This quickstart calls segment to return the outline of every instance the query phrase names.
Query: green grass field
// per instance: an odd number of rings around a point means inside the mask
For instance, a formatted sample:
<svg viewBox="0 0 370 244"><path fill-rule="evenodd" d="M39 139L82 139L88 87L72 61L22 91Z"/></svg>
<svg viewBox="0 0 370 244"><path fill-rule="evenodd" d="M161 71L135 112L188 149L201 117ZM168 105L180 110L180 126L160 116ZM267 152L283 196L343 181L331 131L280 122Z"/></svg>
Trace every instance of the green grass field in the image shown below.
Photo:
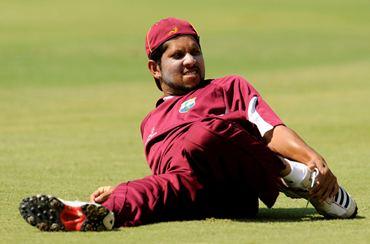
<svg viewBox="0 0 370 244"><path fill-rule="evenodd" d="M370 165L370 2L366 0L262 1L207 1L191 0L180 2L158 0L148 5L150 1L81 1L1 0L0 6L0 243L7 243L78 243L82 242L99 243L299 243L370 243ZM140 121L153 106L160 94L146 68L144 41L146 31L154 21L167 16L175 16L190 20L200 33L206 62L207 78L230 74L240 74L250 80L288 125L300 133L306 141L324 155L340 181L356 200L359 207L359 217L353 220L324 220L303 200L293 200L281 195L273 209L262 208L258 220L207 219L200 221L166 222L102 233L43 233L28 225L18 214L18 203L24 197L32 194L46 193L72 200L87 200L90 193L101 185L114 185L120 182L145 176L150 173L145 161L139 130Z"/></svg>

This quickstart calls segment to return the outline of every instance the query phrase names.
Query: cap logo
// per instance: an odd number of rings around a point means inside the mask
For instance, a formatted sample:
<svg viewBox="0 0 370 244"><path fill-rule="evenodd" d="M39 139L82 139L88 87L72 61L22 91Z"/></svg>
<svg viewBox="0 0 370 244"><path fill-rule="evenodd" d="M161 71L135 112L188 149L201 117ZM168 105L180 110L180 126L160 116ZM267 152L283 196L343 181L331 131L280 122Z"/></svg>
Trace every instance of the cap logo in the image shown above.
<svg viewBox="0 0 370 244"><path fill-rule="evenodd" d="M177 33L178 31L178 27L174 27L171 31L169 31L167 35L169 36Z"/></svg>

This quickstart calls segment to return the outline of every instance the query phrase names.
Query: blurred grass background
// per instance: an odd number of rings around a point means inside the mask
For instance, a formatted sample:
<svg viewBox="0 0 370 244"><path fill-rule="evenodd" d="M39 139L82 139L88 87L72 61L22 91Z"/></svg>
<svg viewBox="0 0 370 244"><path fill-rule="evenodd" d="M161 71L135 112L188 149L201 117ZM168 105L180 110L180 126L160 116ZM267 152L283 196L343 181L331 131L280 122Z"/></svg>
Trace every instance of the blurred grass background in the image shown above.
<svg viewBox="0 0 370 244"><path fill-rule="evenodd" d="M258 243L263 242L288 243L305 242L367 243L370 239L369 222L369 207L370 109L370 2L365 0L347 1L294 1L290 0L246 1L186 1L182 2L162 1L108 1L1 0L0 8L0 218L2 242L148 242L193 242L200 243L229 242ZM18 213L18 203L23 197L40 192L54 194L62 198L86 200L91 191L102 185L114 185L120 182L145 176L150 173L144 158L139 129L140 121L153 106L160 94L146 68L144 41L146 32L154 22L169 15L186 19L194 24L200 34L208 78L238 73L250 80L288 125L295 129L315 148L324 155L341 182L357 201L360 209L360 217L354 220L323 220L311 208L305 209L305 201L280 197L274 209L261 208L261 218L255 221L213 220L161 223L107 233L41 233L26 224Z"/></svg>

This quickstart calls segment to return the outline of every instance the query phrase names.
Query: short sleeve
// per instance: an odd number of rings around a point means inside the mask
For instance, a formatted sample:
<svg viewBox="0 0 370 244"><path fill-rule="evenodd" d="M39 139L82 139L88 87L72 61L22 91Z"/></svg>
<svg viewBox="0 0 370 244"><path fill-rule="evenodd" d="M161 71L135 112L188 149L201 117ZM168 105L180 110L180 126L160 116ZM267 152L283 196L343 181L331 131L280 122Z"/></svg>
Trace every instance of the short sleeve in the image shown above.
<svg viewBox="0 0 370 244"><path fill-rule="evenodd" d="M219 84L223 87L226 102L227 110L232 111L242 111L248 121L256 125L262 137L267 131L269 131L274 127L283 123L281 119L277 115L271 108L263 99L256 89L246 80L239 76L230 76L223 78L226 80Z"/></svg>

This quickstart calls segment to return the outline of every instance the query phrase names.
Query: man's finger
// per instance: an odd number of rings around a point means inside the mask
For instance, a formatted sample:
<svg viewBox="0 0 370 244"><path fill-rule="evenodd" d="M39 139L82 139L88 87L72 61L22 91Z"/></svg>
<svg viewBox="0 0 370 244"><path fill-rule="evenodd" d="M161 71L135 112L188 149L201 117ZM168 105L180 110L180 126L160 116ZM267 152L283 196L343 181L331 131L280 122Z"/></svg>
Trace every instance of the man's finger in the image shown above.
<svg viewBox="0 0 370 244"><path fill-rule="evenodd" d="M104 194L101 194L94 199L96 203L100 203L105 201L107 198L107 193L102 193Z"/></svg>
<svg viewBox="0 0 370 244"><path fill-rule="evenodd" d="M326 186L321 196L320 197L321 201L324 201L328 199L329 198L332 191L332 187L331 185L327 185L327 188Z"/></svg>
<svg viewBox="0 0 370 244"><path fill-rule="evenodd" d="M104 186L100 187L90 195L90 202L102 203L103 202L109 197L112 192L114 188L110 186Z"/></svg>
<svg viewBox="0 0 370 244"><path fill-rule="evenodd" d="M103 190L102 187L99 187L98 189L91 194L90 199L91 202L95 202L95 200L101 193L102 195Z"/></svg>
<svg viewBox="0 0 370 244"><path fill-rule="evenodd" d="M98 196L98 192L96 191L94 192L90 195L90 202L95 202L95 198Z"/></svg>
<svg viewBox="0 0 370 244"><path fill-rule="evenodd" d="M338 190L339 190L339 187L337 182L336 177L332 177L331 179L330 186L331 187L330 192L328 196L328 198L332 198L336 196L334 195L336 195Z"/></svg>
<svg viewBox="0 0 370 244"><path fill-rule="evenodd" d="M317 199L321 202L325 200L326 199L323 199L324 196L328 189L326 188L328 187L325 183L319 184L322 182L318 181L318 183L316 187L315 187L311 193L311 197Z"/></svg>
<svg viewBox="0 0 370 244"><path fill-rule="evenodd" d="M333 198L335 197L339 190L339 186L336 180L334 187L334 189L330 197Z"/></svg>

